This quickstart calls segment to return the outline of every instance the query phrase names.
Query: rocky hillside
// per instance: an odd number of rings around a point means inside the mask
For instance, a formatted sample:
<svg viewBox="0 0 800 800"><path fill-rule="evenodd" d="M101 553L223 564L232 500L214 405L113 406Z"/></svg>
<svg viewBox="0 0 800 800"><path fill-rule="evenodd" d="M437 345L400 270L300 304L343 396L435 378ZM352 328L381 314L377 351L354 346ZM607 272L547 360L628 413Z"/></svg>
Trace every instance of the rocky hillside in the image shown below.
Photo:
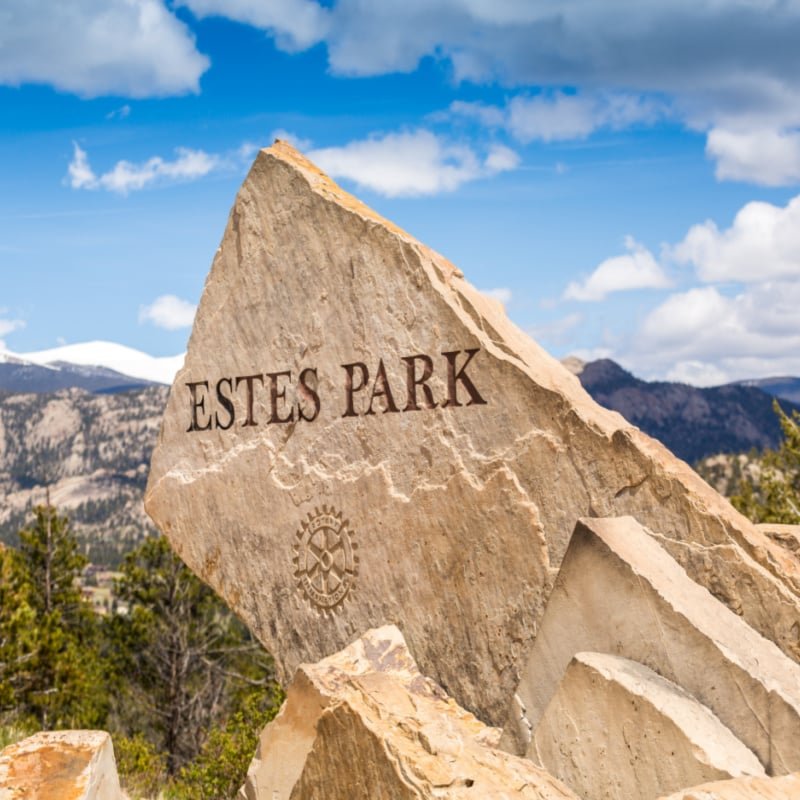
<svg viewBox="0 0 800 800"><path fill-rule="evenodd" d="M0 394L0 541L15 544L16 533L28 520L30 507L45 501L45 487L49 487L51 503L69 514L92 562L113 565L131 545L155 530L144 513L142 502L151 451L155 442L168 391L166 386L153 386L114 394L93 394L77 388L65 389L51 394Z"/></svg>
<svg viewBox="0 0 800 800"><path fill-rule="evenodd" d="M678 456L692 464L708 456L720 453L743 453L755 448L775 447L781 439L781 429L772 407L773 397L754 385L735 384L706 388L697 388L685 384L666 382L649 382L639 379L611 360L604 359L585 364L576 369L582 384L597 402L620 413L629 421L663 443ZM788 414L800 406L781 398L781 405Z"/></svg>

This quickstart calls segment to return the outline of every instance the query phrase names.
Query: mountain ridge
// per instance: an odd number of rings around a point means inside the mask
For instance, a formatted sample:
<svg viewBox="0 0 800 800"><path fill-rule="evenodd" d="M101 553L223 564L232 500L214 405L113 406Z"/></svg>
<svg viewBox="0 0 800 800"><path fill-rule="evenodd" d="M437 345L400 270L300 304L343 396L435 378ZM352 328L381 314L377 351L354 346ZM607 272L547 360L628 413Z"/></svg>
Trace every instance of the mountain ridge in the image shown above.
<svg viewBox="0 0 800 800"><path fill-rule="evenodd" d="M597 403L620 413L630 422L663 443L678 456L689 463L695 463L705 457L721 453L740 453L755 448L776 447L782 436L779 421L773 410L773 396L757 386L732 383L714 387L695 387L688 384L665 381L643 381L610 359L600 359L583 364L578 377L584 387ZM800 405L782 398L781 405L786 412L800 411Z"/></svg>

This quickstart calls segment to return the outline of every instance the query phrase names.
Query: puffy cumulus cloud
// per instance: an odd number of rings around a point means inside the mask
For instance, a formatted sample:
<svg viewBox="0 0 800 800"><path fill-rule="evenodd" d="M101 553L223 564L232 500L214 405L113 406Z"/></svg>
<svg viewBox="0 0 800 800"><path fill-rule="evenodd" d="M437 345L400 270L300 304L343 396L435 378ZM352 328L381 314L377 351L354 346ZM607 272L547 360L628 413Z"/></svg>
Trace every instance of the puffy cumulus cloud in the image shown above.
<svg viewBox="0 0 800 800"><path fill-rule="evenodd" d="M312 149L313 143L310 139L304 138L292 132L281 128L273 131L271 136L272 141L279 140L286 141L298 150L304 152Z"/></svg>
<svg viewBox="0 0 800 800"><path fill-rule="evenodd" d="M551 346L559 347L569 344L574 329L582 323L584 318L579 312L574 312L563 317L533 326L528 331L529 335L537 341L546 343Z"/></svg>
<svg viewBox="0 0 800 800"><path fill-rule="evenodd" d="M475 122L487 128L503 128L515 139L524 143L534 141L551 142L583 139L602 128L617 130L637 124L650 124L672 113L662 98L640 96L621 92L566 92L547 90L534 95L520 94L509 99L504 106L494 106L478 102L454 101L446 113L435 115L435 118L464 119Z"/></svg>
<svg viewBox="0 0 800 800"><path fill-rule="evenodd" d="M706 154L716 161L716 175L718 179L750 182L768 186L780 186L800 183L800 130L780 130L759 128L755 130L729 130L714 127L707 135Z"/></svg>
<svg viewBox="0 0 800 800"><path fill-rule="evenodd" d="M195 180L207 175L222 165L223 161L219 156L188 148L177 148L174 160L166 160L156 155L138 164L123 160L118 161L111 170L99 175L94 172L89 162L87 153L77 143L73 143L73 158L68 167L67 182L74 189L102 189L123 195L139 190L158 182L181 182Z"/></svg>
<svg viewBox="0 0 800 800"><path fill-rule="evenodd" d="M611 293L641 289L663 289L670 285L669 279L650 251L630 237L626 237L625 246L628 251L626 254L606 259L582 282L572 281L567 287L562 298L567 300L588 301L599 301L605 299Z"/></svg>
<svg viewBox="0 0 800 800"><path fill-rule="evenodd" d="M0 84L15 86L25 83L42 83L86 97L112 94L133 97L148 97L180 94L199 91L199 78L209 66L209 59L197 50L195 40L189 29L169 10L162 0L73 0L55 3L44 0L4 0L0 14Z"/></svg>
<svg viewBox="0 0 800 800"><path fill-rule="evenodd" d="M393 133L351 142L343 146L317 149L310 152L308 156L333 177L351 180L359 186L389 197L404 197L430 195L454 190L466 182L515 168L520 160L512 150L500 145L491 146L483 159L469 146L450 143L428 130L419 129L413 131Z"/></svg>
<svg viewBox="0 0 800 800"><path fill-rule="evenodd" d="M289 51L303 50L321 41L329 31L329 11L312 0L230 0L183 0L182 5L187 6L196 16L220 16L269 31L276 37L279 47Z"/></svg>
<svg viewBox="0 0 800 800"><path fill-rule="evenodd" d="M800 195L782 207L763 202L749 202L737 213L731 226L721 231L712 220L693 226L682 241L667 251L677 262L692 265L703 282L759 282L775 278L800 277Z"/></svg>
<svg viewBox="0 0 800 800"><path fill-rule="evenodd" d="M191 303L174 295L162 295L155 299L152 304L141 307L139 313L139 323L151 323L158 327L168 330L177 330L183 328L190 327L193 323L197 307Z"/></svg>
<svg viewBox="0 0 800 800"><path fill-rule="evenodd" d="M548 87L551 93L530 97L523 93L503 108L457 101L450 111L490 127L505 125L522 142L584 138L601 128L619 129L666 114L701 132L710 131L708 154L718 162L718 177L774 184L799 182L796 141L800 124L800 8L797 0L652 0L644 4L638 0L534 2L527 0L334 0L274 0L182 0L198 14L214 13L265 29L283 49L296 50L324 42L331 71L339 75L366 76L414 70L425 56L449 63L456 81L499 81L510 87ZM759 148L757 131L770 131L772 148ZM575 95L554 91L565 86L581 90Z"/></svg>
<svg viewBox="0 0 800 800"><path fill-rule="evenodd" d="M499 287L490 289L482 290L483 294L496 300L497 300L504 305L508 304L511 300L513 295L511 289L504 287Z"/></svg>
<svg viewBox="0 0 800 800"><path fill-rule="evenodd" d="M648 315L631 341L631 346L622 358L640 375L658 375L702 385L711 385L739 379L800 373L800 318L796 310L800 301L800 285L795 281L770 281L746 288L728 297L713 286L695 288L672 295Z"/></svg>
<svg viewBox="0 0 800 800"><path fill-rule="evenodd" d="M776 2L769 0L654 0L644 3L634 0L535 2L528 0L384 0L379 3L357 0L260 2L256 0L184 0L195 12L220 14L271 31L280 46L306 47L324 40L332 72L349 75L369 75L413 70L425 55L450 60L457 80L500 80L510 85L608 87L639 93L663 93L676 97L684 112L705 128L710 121L750 114L763 119L789 114L800 122L800 108L787 103L787 97L795 92L800 72L800 8L795 0Z"/></svg>
<svg viewBox="0 0 800 800"><path fill-rule="evenodd" d="M15 331L25 327L25 321L18 319L14 319L0 318L0 351L7 349L4 337ZM5 312L5 309L0 309L0 313Z"/></svg>
<svg viewBox="0 0 800 800"><path fill-rule="evenodd" d="M667 111L654 100L623 93L597 93L567 94L560 91L530 96L519 95L509 102L506 115L506 125L510 133L519 140L525 142L540 140L544 142L585 138L600 128L622 129L637 123L652 123Z"/></svg>

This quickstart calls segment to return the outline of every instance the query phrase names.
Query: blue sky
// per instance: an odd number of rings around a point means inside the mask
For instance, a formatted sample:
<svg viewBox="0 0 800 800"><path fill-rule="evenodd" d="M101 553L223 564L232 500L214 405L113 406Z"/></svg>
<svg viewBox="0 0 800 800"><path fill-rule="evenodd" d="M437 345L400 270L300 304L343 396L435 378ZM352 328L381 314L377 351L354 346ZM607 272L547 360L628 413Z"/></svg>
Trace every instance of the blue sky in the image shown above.
<svg viewBox="0 0 800 800"><path fill-rule="evenodd" d="M234 195L257 149L287 135L345 187L459 265L473 284L502 298L512 319L555 355L611 356L643 376L709 384L772 374L800 373L800 39L800 1L759 0L544 1L530 0L190 0L76 0L64 5L35 0L4 0L0 15L0 342L16 353L97 339L115 341L161 357L181 352Z"/></svg>

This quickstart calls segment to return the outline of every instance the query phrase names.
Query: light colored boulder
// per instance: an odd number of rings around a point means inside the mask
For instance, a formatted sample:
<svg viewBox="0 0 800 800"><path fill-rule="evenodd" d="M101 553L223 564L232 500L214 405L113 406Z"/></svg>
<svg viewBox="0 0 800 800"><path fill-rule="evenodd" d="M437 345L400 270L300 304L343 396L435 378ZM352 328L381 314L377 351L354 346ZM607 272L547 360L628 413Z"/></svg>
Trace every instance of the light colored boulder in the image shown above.
<svg viewBox="0 0 800 800"><path fill-rule="evenodd" d="M768 774L782 774L800 768L800 666L687 576L686 572L635 519L630 518L582 519L577 526L525 667L505 736L505 746L530 752L529 731L536 729L573 655L585 650L618 655L637 661L677 684L710 709L760 759Z"/></svg>
<svg viewBox="0 0 800 800"><path fill-rule="evenodd" d="M572 659L534 734L529 753L532 759L568 785L584 800L651 800L660 794L705 781L743 776L764 776L764 768L758 760L712 712L678 687L643 665L618 656L582 652Z"/></svg>
<svg viewBox="0 0 800 800"><path fill-rule="evenodd" d="M70 730L41 732L5 748L0 754L0 800L122 800L123 796L120 787L111 739L108 733L101 731Z"/></svg>
<svg viewBox="0 0 800 800"><path fill-rule="evenodd" d="M242 800L423 800L427 798L446 800L537 798L544 800L578 800L563 784L528 761L493 748L500 732L483 724L458 706L433 682L420 674L397 627L389 626L371 631L344 650L314 665L302 664L288 690L285 703L277 717L263 730L258 751L239 795Z"/></svg>
<svg viewBox="0 0 800 800"><path fill-rule="evenodd" d="M594 404L577 379L508 320L499 304L472 288L454 266L342 190L288 145L279 143L259 154L236 199L200 303L184 365L173 384L150 474L145 507L186 563L224 598L274 656L281 681L287 681L301 661L315 662L386 619L399 623L423 672L438 681L459 703L493 724L502 723L521 665L578 517L632 513L651 527L692 576L793 657L800 655L800 562L760 533L684 464L617 415Z"/></svg>
<svg viewBox="0 0 800 800"><path fill-rule="evenodd" d="M800 525L796 525L772 523L763 523L756 525L756 529L765 534L773 541L796 555L800 554Z"/></svg>
<svg viewBox="0 0 800 800"><path fill-rule="evenodd" d="M784 776L771 778L744 778L708 783L679 791L659 800L798 800L800 796L800 772Z"/></svg>

